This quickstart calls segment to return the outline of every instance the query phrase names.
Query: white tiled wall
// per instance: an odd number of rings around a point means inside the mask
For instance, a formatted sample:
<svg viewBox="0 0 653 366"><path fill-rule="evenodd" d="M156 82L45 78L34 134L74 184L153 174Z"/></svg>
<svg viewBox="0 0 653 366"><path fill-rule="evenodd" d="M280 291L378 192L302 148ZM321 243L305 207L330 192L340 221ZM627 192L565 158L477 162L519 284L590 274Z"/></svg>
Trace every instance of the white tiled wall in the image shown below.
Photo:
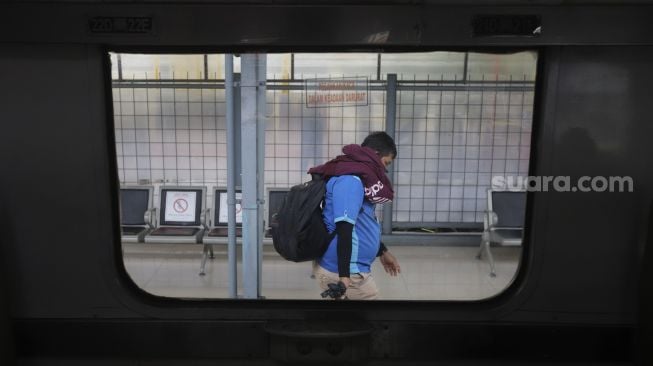
<svg viewBox="0 0 653 366"><path fill-rule="evenodd" d="M485 204L485 191L489 186L492 175L527 175L530 150L533 97L533 91L504 91L490 86L482 91L430 91L400 90L397 97L397 115L395 137L398 149L393 178L396 194L393 218L396 222L436 223L481 222ZM224 91L220 89L148 88L123 88L113 89L117 161L121 184L135 184L149 182L156 184L226 186L226 137ZM269 90L266 134L265 183L266 187L289 187L308 179L307 169L339 154L343 145L361 142L369 132L385 129L385 92L371 90L369 106L350 107L306 108L302 91Z"/></svg>
<svg viewBox="0 0 653 366"><path fill-rule="evenodd" d="M395 168L395 185L398 192L393 215L395 222L482 222L482 214L486 207L486 191L493 175L528 175L532 119L533 91L499 91L489 86L485 91L418 91L402 90L398 96L398 109L396 139L399 150Z"/></svg>

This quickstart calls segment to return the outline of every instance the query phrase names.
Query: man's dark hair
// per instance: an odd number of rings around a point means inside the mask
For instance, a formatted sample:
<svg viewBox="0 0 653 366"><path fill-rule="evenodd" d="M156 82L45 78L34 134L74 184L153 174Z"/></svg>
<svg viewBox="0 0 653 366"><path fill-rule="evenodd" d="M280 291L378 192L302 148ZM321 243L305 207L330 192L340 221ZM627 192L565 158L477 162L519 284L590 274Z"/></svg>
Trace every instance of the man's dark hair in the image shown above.
<svg viewBox="0 0 653 366"><path fill-rule="evenodd" d="M365 138L361 145L361 146L368 147L378 152L382 156L386 156L390 154L396 158L397 154L397 151L395 143L392 137L385 132L381 131L377 131L370 134Z"/></svg>

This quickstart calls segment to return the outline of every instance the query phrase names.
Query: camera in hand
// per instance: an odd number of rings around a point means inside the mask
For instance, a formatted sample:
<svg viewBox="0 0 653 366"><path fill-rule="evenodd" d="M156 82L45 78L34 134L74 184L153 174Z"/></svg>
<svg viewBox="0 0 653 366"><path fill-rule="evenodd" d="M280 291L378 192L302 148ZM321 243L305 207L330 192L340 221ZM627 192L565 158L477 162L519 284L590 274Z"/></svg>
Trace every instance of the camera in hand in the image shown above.
<svg viewBox="0 0 653 366"><path fill-rule="evenodd" d="M337 283L331 283L327 285L328 289L321 293L321 297L324 298L329 297L335 299L341 299L345 293L346 291L346 287L342 281L338 281Z"/></svg>

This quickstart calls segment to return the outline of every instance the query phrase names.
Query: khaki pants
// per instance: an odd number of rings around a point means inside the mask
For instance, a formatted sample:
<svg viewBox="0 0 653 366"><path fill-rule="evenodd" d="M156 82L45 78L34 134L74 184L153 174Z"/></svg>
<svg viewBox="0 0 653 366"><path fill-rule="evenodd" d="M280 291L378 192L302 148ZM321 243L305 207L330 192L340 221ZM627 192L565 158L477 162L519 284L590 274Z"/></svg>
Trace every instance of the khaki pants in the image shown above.
<svg viewBox="0 0 653 366"><path fill-rule="evenodd" d="M350 275L351 283L345 294L346 298L352 300L373 300L378 299L378 288L371 273L353 273ZM314 273L321 289L324 290L328 289L328 283L337 283L340 279L338 273L331 272L318 265L317 264Z"/></svg>

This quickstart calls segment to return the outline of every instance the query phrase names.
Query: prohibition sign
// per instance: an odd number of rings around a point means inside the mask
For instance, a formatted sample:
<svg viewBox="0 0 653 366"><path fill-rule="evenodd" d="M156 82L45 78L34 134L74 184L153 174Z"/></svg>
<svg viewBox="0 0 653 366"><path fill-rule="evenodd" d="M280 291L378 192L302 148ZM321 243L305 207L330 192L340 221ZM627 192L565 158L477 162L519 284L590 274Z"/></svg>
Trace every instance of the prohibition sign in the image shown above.
<svg viewBox="0 0 653 366"><path fill-rule="evenodd" d="M184 199L180 198L176 200L175 200L173 204L173 209L178 213L185 213L188 208L188 202Z"/></svg>

